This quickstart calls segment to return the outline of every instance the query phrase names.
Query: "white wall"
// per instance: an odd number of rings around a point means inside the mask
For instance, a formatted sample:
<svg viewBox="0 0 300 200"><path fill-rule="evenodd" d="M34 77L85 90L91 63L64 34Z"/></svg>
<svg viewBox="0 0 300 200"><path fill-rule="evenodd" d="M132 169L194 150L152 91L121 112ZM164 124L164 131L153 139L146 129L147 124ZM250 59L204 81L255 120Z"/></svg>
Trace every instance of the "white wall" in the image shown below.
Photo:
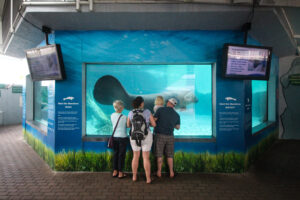
<svg viewBox="0 0 300 200"><path fill-rule="evenodd" d="M285 110L286 106L287 106L283 95L281 81L280 83L280 78L287 73L290 69L293 61L297 56L288 56L286 57L281 57L279 60L279 87L279 118L280 122L279 127L279 138L282 139L283 139L283 128L282 123L280 117L283 113ZM291 139L297 139L295 138L288 138ZM298 88L300 89L300 87ZM298 91L300 92L300 90Z"/></svg>
<svg viewBox="0 0 300 200"><path fill-rule="evenodd" d="M1 94L0 99L0 125L4 125L19 124L22 122L22 94L20 93L12 93L12 89L11 87L7 89L0 89Z"/></svg>

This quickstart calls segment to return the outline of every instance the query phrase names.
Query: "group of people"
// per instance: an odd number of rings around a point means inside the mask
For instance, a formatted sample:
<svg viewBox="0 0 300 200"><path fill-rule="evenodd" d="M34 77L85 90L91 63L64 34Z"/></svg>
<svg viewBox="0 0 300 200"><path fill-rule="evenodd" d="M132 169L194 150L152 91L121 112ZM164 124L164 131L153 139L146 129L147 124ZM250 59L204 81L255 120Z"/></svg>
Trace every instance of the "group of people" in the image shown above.
<svg viewBox="0 0 300 200"><path fill-rule="evenodd" d="M113 106L116 112L111 115L111 119L113 127L115 130L113 137L113 148L114 152L113 159L113 177L124 178L127 176L123 171L125 162L126 151L128 138L127 133L127 128L130 128L130 143L133 151L132 168L132 180L137 182L137 173L140 155L140 151L142 151L143 162L146 178L146 183L152 183L151 174L150 152L153 142L153 135L155 135L154 142L155 149L154 150L157 161L157 169L156 176L160 178L162 175L161 173L164 154L167 158L167 162L169 167L170 178L174 177L173 163L174 151L174 128L180 129L180 116L174 109L177 103L176 99L172 98L169 99L164 107L164 100L162 96L158 96L155 100L154 113L153 115L150 110L144 108L144 100L140 95L133 100L132 105L133 109L129 112L128 117L122 114L124 107L124 103L119 100L113 101ZM139 135L140 127L137 119L141 116L145 124L145 134ZM153 133L151 133L150 126L154 127Z"/></svg>

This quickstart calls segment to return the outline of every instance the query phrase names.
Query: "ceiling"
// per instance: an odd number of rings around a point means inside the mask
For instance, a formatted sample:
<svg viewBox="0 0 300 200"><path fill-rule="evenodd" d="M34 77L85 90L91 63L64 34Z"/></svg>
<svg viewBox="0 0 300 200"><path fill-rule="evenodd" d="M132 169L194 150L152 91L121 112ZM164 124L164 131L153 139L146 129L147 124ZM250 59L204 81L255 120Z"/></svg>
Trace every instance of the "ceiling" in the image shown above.
<svg viewBox="0 0 300 200"><path fill-rule="evenodd" d="M293 32L295 40L297 41L297 45L300 46L300 8L285 8L286 15L290 22L292 32Z"/></svg>
<svg viewBox="0 0 300 200"><path fill-rule="evenodd" d="M159 3L152 4L148 3L144 4L140 3L133 4L111 3L93 4L93 11L90 11L88 5L82 5L78 11L74 5L66 6L44 6L28 5L23 7L23 16L26 20L19 16L13 33L4 50L5 54L17 57L24 57L24 50L35 47L44 39L44 35L39 29L33 26L41 27L45 25L52 28L52 30L240 30L243 24L248 21L250 15L252 10L251 6L206 4L182 3ZM300 8L262 7L255 8L255 10L252 22L252 28L249 34L265 46L272 46L275 54L280 57L296 54L297 42L300 46L300 37L297 38L300 33L300 15Z"/></svg>
<svg viewBox="0 0 300 200"><path fill-rule="evenodd" d="M0 0L0 18L2 18L2 15L4 6L5 0Z"/></svg>
<svg viewBox="0 0 300 200"><path fill-rule="evenodd" d="M2 43L2 32L1 28L2 30L1 26L2 28L1 22L2 24L2 17L4 6L5 1L4 0L0 0L0 46Z"/></svg>

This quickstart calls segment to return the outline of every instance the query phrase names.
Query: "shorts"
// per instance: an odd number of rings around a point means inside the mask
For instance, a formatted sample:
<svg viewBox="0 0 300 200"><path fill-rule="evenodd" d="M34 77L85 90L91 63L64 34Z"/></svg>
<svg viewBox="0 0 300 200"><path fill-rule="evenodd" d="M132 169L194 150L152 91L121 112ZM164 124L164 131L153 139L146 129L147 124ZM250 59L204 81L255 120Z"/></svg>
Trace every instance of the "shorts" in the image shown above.
<svg viewBox="0 0 300 200"><path fill-rule="evenodd" d="M142 150L143 152L147 152L151 150L152 145L153 141L153 136L149 129L148 132L148 133L144 140L141 141L141 146L137 146L136 141L137 140L132 140L130 136L130 143L133 151L138 151Z"/></svg>
<svg viewBox="0 0 300 200"><path fill-rule="evenodd" d="M165 156L169 158L173 158L174 156L174 140L175 140L173 135L157 134L155 136L155 153L156 157L162 157L165 153Z"/></svg>

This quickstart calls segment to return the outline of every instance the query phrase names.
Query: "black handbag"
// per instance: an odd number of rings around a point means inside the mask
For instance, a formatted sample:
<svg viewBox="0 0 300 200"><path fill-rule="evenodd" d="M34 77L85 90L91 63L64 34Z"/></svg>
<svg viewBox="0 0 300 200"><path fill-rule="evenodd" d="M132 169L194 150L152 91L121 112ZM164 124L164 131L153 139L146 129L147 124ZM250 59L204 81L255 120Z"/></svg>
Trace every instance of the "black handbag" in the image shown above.
<svg viewBox="0 0 300 200"><path fill-rule="evenodd" d="M113 144L114 142L113 139L114 141L113 137L117 127L120 120L121 116L122 118L122 113L120 116L120 117L119 117L115 127L112 134L109 138L108 140L108 144L107 147L113 149Z"/></svg>

